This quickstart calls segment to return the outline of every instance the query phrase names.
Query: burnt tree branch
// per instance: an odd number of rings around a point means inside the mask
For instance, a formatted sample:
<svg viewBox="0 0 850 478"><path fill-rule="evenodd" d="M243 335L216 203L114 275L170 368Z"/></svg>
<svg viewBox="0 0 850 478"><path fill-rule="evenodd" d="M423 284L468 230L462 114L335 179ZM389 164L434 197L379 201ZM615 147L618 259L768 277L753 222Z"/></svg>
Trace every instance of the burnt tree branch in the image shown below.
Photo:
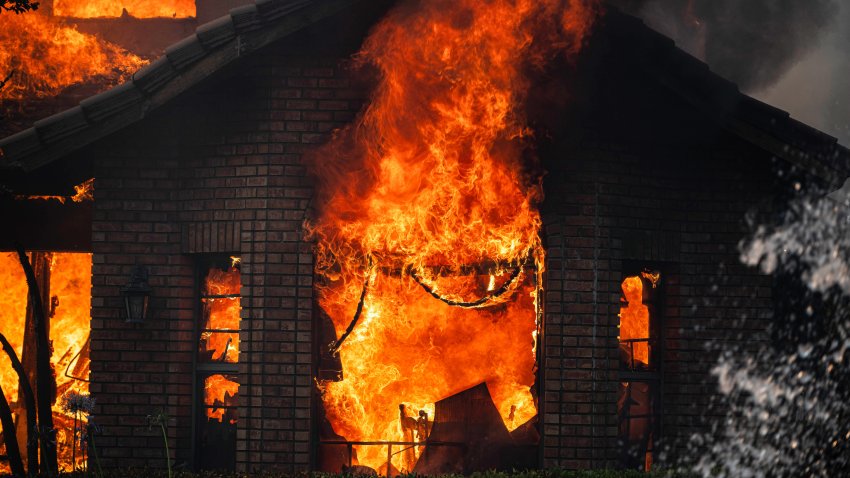
<svg viewBox="0 0 850 478"><path fill-rule="evenodd" d="M36 329L36 375L37 403L39 434L42 452L42 471L49 476L58 476L58 465L55 438L55 431L53 425L50 380L53 374L50 363L50 349L45 311L36 279L35 274L23 248L19 244L16 248L18 257L24 271L29 291L29 296L32 303Z"/></svg>
<svg viewBox="0 0 850 478"><path fill-rule="evenodd" d="M12 367L17 374L19 379L20 389L23 394L27 421L27 453L28 467L30 476L35 476L38 472L38 443L34 433L34 428L37 422L36 417L36 409L35 400L32 388L22 364L17 355L14 349L4 335L0 332L0 344L10 360Z"/></svg>
<svg viewBox="0 0 850 478"><path fill-rule="evenodd" d="M366 276L354 317L340 338L331 344L329 351L331 356L335 356L342 344L352 332L358 321L361 316L370 281L369 275L372 267L372 259L370 255L369 259L369 263Z"/></svg>
<svg viewBox="0 0 850 478"><path fill-rule="evenodd" d="M0 89L2 89L8 82L11 79L15 72L15 70L13 70L1 81L0 82Z"/></svg>
<svg viewBox="0 0 850 478"><path fill-rule="evenodd" d="M10 407L1 386L0 387L0 422L2 425L3 436L6 449L6 454L8 458L11 471L14 476L24 476L25 472L16 435L15 427Z"/></svg>
<svg viewBox="0 0 850 478"><path fill-rule="evenodd" d="M525 261L514 269L508 279L496 290L491 293L473 301L464 301L451 299L440 294L430 285L426 283L416 270L411 268L409 272L410 276L431 296L451 306L463 308L478 308L498 299L510 290L520 276L528 261L529 254Z"/></svg>

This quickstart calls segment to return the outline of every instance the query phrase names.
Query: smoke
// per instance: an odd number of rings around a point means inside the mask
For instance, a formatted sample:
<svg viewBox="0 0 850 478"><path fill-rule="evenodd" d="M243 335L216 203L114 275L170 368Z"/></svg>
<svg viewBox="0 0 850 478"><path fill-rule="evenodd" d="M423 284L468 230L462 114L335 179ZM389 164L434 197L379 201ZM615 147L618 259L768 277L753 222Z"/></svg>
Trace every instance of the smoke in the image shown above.
<svg viewBox="0 0 850 478"><path fill-rule="evenodd" d="M791 67L817 45L823 34L832 24L838 10L837 0L709 0L623 0L626 9L641 16L654 28L673 37L681 47L704 60L717 72L747 90L763 88L774 83Z"/></svg>
<svg viewBox="0 0 850 478"><path fill-rule="evenodd" d="M850 88L845 87L850 81L850 3L833 0L618 0L616 4L628 12L642 18L649 26L674 39L679 47L705 62L718 74L736 83L746 93L789 112L797 119L838 138L842 144L850 144Z"/></svg>

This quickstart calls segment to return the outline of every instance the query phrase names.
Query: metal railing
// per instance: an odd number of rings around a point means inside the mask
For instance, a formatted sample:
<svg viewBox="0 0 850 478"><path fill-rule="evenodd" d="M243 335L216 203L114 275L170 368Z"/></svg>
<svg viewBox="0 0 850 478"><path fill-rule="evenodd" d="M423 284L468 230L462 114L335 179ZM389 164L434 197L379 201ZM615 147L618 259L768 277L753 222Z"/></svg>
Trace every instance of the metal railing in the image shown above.
<svg viewBox="0 0 850 478"><path fill-rule="evenodd" d="M353 446L387 446L386 476L390 477L392 457L396 455L417 446L435 447L442 446L455 447L465 449L467 444L460 442L449 442L429 440L421 441L357 441L335 440L321 440L318 445L346 445L348 467L352 467L353 453ZM405 447L393 453L393 446Z"/></svg>

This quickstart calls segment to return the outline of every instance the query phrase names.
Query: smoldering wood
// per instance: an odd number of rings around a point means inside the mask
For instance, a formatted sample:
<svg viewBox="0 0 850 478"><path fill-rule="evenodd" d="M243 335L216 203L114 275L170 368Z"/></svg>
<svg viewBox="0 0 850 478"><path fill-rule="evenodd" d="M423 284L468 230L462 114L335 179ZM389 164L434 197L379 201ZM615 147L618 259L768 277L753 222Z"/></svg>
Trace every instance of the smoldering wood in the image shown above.
<svg viewBox="0 0 850 478"><path fill-rule="evenodd" d="M0 332L0 344L7 355L9 359L13 369L17 373L19 381L19 403L24 402L25 412L25 418L19 418L19 423L32 424L37 424L36 413L36 407L34 395L30 382L27 377L25 370L14 349L4 335ZM21 438L25 438L27 443L26 452L27 463L30 475L33 476L37 474L38 470L38 456L37 441L34 432L34 426L24 426L25 433L20 433L20 428L16 426L16 442L20 442Z"/></svg>
<svg viewBox="0 0 850 478"><path fill-rule="evenodd" d="M29 298L32 303L33 319L35 327L36 337L36 400L38 420L39 440L42 452L41 471L49 476L58 476L58 466L55 437L55 431L53 425L52 406L55 390L55 380L50 361L51 351L49 341L47 317L37 278L22 246L16 245L18 257L25 274L29 292ZM49 274L49 262L46 268ZM33 253L34 260L38 253Z"/></svg>

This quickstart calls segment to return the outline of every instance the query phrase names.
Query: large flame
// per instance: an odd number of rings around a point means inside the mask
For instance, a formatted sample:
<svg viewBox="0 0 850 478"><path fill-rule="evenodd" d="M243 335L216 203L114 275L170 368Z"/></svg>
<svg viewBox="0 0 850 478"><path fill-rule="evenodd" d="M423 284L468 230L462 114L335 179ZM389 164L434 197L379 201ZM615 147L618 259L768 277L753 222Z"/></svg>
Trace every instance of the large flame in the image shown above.
<svg viewBox="0 0 850 478"><path fill-rule="evenodd" d="M0 90L0 99L29 99L56 95L65 88L82 82L98 80L103 88L115 85L128 78L130 74L148 62L147 61L95 36L79 32L76 28L61 21L38 13L31 12L18 15L8 13L0 14L0 39L4 47L0 50L0 81L6 79L6 83Z"/></svg>
<svg viewBox="0 0 850 478"><path fill-rule="evenodd" d="M28 291L25 276L15 253L0 253L0 286L3 292L0 296L0 330L7 339L20 359L23 347L23 337ZM18 377L5 353L0 352L0 384L9 403L17 401L18 391Z"/></svg>
<svg viewBox="0 0 850 478"><path fill-rule="evenodd" d="M122 16L122 12L126 10L128 15L138 18L171 17L183 18L195 16L196 9L195 0L162 0L156 1L144 0L55 0L53 4L54 15L81 18L114 17Z"/></svg>
<svg viewBox="0 0 850 478"><path fill-rule="evenodd" d="M484 381L509 431L537 415L536 405L530 389L534 385L537 279L525 266L533 266L542 274L543 253L538 232L542 223L535 205L541 198L540 179L522 158L530 132L521 113L529 84L526 68L540 65L559 52L576 53L594 17L594 2L525 0L438 0L402 3L377 25L363 46L359 59L376 67L379 80L370 104L352 125L336 133L334 139L310 159L318 184L318 216L308 227L317 242L316 274L319 305L330 318L340 338L356 315L360 319L338 349L343 371L342 381L320 383L326 414L336 433L350 441L393 440L411 441L402 424L425 409L433 419L433 403ZM356 447L359 464L386 471L387 447ZM406 453L396 455L392 463L398 471L412 470L414 458Z"/></svg>
<svg viewBox="0 0 850 478"><path fill-rule="evenodd" d="M53 407L54 425L57 430L57 443L60 467L71 470L73 434L73 417L61 409L61 397L69 392L88 393L88 379L89 369L88 344L90 329L91 277L92 255L87 253L52 253L50 268L50 289L51 303L45 306L52 309L49 334L53 350L51 361L56 376L57 400ZM0 330L7 338L20 358L23 351L24 331L28 292L26 281L16 253L0 253L0 287L4 291L0 298ZM15 414L25 415L24 404L18 401L18 378L4 352L0 357L0 385ZM7 463L0 463L0 473L9 471ZM82 465L83 459L77 452L77 466ZM21 443L21 450L25 449L25 443Z"/></svg>

